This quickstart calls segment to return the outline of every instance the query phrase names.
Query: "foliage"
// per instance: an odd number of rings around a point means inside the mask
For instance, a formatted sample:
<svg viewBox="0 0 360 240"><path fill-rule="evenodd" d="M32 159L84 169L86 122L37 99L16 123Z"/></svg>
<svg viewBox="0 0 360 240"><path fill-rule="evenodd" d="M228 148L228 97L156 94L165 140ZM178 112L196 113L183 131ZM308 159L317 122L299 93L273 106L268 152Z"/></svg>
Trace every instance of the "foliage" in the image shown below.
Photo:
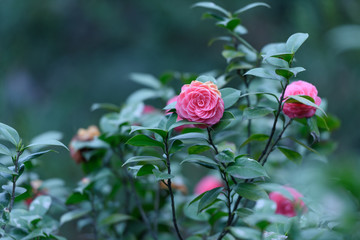
<svg viewBox="0 0 360 240"><path fill-rule="evenodd" d="M247 30L242 24L242 14L256 7L270 7L265 3L253 3L232 12L210 2L200 2L192 6L210 10L203 17L215 19L216 26L224 30L224 35L210 41L224 41L222 53L227 66L222 73L191 76L185 74L167 73L158 78L149 74L133 73L131 79L145 87L134 92L122 106L102 103L95 103L91 109L107 111L99 121L100 135L82 138L79 131L70 144L70 150L82 167L85 176L65 199L62 192L55 194L40 194L31 202L28 210L20 205L21 197L29 191L21 186L20 181L33 166L37 158L52 151L47 146L65 146L57 140L50 140L48 135L37 138L28 145L24 145L16 130L4 124L0 124L0 132L6 144L0 146L0 153L5 156L0 168L0 173L3 177L1 203L3 208L0 233L4 239L62 239L56 229L76 220L78 231L88 238L101 239L260 239L340 239L353 237L339 215L329 215L319 202L306 193L301 199L307 207L297 210L297 217L287 217L277 213L277 204L269 198L269 192L279 192L292 202L295 197L282 186L292 184L281 178L292 167L305 169L308 162L319 160L325 163L335 143L329 138L338 125L337 119L326 113L326 104L318 106L310 96L300 94L284 97L285 90L305 69L297 64L296 55L309 35L305 33L294 33L285 42L268 44L259 51L244 39ZM178 90L171 87L170 82L175 81L187 84L194 80L205 82L212 81L219 89L226 109L219 123L205 128L197 122L190 122L180 117L176 110L176 103L172 103L159 110L146 104L153 99L168 101ZM221 179L222 185L207 190L199 194L192 194L187 186L194 186L186 172L188 167L200 172L204 168ZM285 103L294 103L316 108L316 115L306 119L289 118L282 111ZM56 200L60 206L61 217L57 221L50 211ZM52 190L59 190L63 187L59 184ZM31 177L21 182L25 185Z"/></svg>

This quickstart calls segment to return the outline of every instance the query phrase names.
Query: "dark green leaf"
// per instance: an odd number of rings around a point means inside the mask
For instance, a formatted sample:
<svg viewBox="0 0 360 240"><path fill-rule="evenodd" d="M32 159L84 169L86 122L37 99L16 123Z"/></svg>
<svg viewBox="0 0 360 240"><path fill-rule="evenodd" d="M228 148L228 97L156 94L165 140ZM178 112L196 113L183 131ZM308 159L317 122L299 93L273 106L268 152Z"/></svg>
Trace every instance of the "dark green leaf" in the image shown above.
<svg viewBox="0 0 360 240"><path fill-rule="evenodd" d="M211 2L199 2L191 6L194 7L201 7L209 9L218 11L224 14L225 16L230 17L231 15L230 13L223 8Z"/></svg>
<svg viewBox="0 0 360 240"><path fill-rule="evenodd" d="M287 50L291 52L291 53L295 53L306 40L309 36L309 34L305 33L296 33L292 35L287 39L286 46Z"/></svg>
<svg viewBox="0 0 360 240"><path fill-rule="evenodd" d="M158 169L155 168L151 171L153 171L154 175L158 181L168 179L170 179L174 177L172 174L165 173L158 170Z"/></svg>
<svg viewBox="0 0 360 240"><path fill-rule="evenodd" d="M225 163L229 163L234 161L234 153L233 151L229 149L225 149L215 156L216 159L221 162Z"/></svg>
<svg viewBox="0 0 360 240"><path fill-rule="evenodd" d="M226 109L230 107L236 103L240 97L241 93L242 92L238 90L233 88L224 88L220 90L222 99L223 99L224 103L225 110Z"/></svg>
<svg viewBox="0 0 360 240"><path fill-rule="evenodd" d="M151 164L145 164L145 165L141 167L137 173L137 176L143 176L151 174L153 174L153 169L155 169L155 167Z"/></svg>
<svg viewBox="0 0 360 240"><path fill-rule="evenodd" d="M68 198L67 197L66 204L75 204L85 201L89 200L89 196L87 194L78 192L76 192L72 193Z"/></svg>
<svg viewBox="0 0 360 240"><path fill-rule="evenodd" d="M6 140L10 141L14 146L17 146L20 140L20 139L19 135L15 129L5 124L1 123L0 124L0 134L4 136Z"/></svg>
<svg viewBox="0 0 360 240"><path fill-rule="evenodd" d="M142 165L148 164L150 163L163 162L164 160L160 158L151 156L136 156L128 159L122 166L124 166L130 163L136 163Z"/></svg>
<svg viewBox="0 0 360 240"><path fill-rule="evenodd" d="M208 168L215 169L217 168L217 163L213 162L215 161L207 157L200 155L193 154L188 156L180 163L180 165L184 163L190 162L191 163L195 163L204 166Z"/></svg>
<svg viewBox="0 0 360 240"><path fill-rule="evenodd" d="M172 142L170 149L170 154L173 154L181 150L184 146L183 142L179 140L176 140Z"/></svg>
<svg viewBox="0 0 360 240"><path fill-rule="evenodd" d="M291 137L287 137L290 139L303 147L310 151L314 153L319 154L317 151L303 143L295 138Z"/></svg>
<svg viewBox="0 0 360 240"><path fill-rule="evenodd" d="M289 66L292 61L294 56L294 53L283 53L281 54L272 55L271 57L278 58L283 60L287 62L288 62Z"/></svg>
<svg viewBox="0 0 360 240"><path fill-rule="evenodd" d="M267 3L261 2L255 2L250 4L249 4L244 7L243 7L239 9L234 12L235 15L239 14L251 9L259 6L263 6L268 8L272 8Z"/></svg>
<svg viewBox="0 0 360 240"><path fill-rule="evenodd" d="M119 213L115 213L111 215L101 220L103 221L99 222L103 225L111 225L116 224L120 222L131 220L134 218L131 216Z"/></svg>
<svg viewBox="0 0 360 240"><path fill-rule="evenodd" d="M246 140L241 144L240 148L244 147L244 146L253 141L264 141L268 139L269 137L268 135L264 134L254 134L252 135Z"/></svg>
<svg viewBox="0 0 360 240"><path fill-rule="evenodd" d="M211 149L211 147L207 145L195 145L188 148L188 153L191 154L197 154L207 151Z"/></svg>
<svg viewBox="0 0 360 240"><path fill-rule="evenodd" d="M197 76L196 81L199 81L203 83L209 82L209 81L215 84L217 83L216 79L212 76L208 75L202 75L198 77Z"/></svg>
<svg viewBox="0 0 360 240"><path fill-rule="evenodd" d="M269 114L274 112L274 109L272 109L268 107L261 107L257 106L255 107L249 107L245 109L244 108L243 116L244 120L250 119L254 119L263 117Z"/></svg>
<svg viewBox="0 0 360 240"><path fill-rule="evenodd" d="M319 131L316 119L316 117L310 117L312 118L307 118L307 124L309 128L311 136L313 137L313 142L319 142L320 140L320 131Z"/></svg>
<svg viewBox="0 0 360 240"><path fill-rule="evenodd" d="M276 69L275 72L277 74L284 77L284 78L289 79L293 76L296 77L298 73L305 71L306 70L302 67L296 67L292 68L286 68Z"/></svg>
<svg viewBox="0 0 360 240"><path fill-rule="evenodd" d="M166 138L165 137L167 133L168 132L159 128L151 128L139 126L131 126L131 130L130 134L134 132L139 131L145 130L159 134L162 138Z"/></svg>
<svg viewBox="0 0 360 240"><path fill-rule="evenodd" d="M198 207L198 212L200 212L214 203L220 193L222 192L223 188L224 187L217 187L219 188L215 188L206 192L205 193L201 198Z"/></svg>
<svg viewBox="0 0 360 240"><path fill-rule="evenodd" d="M244 62L233 62L229 64L226 70L228 72L230 72L236 70L248 70L254 68L254 66L248 63Z"/></svg>
<svg viewBox="0 0 360 240"><path fill-rule="evenodd" d="M259 185L252 183L241 183L236 185L235 189L234 189L236 193L245 198L251 200L255 201L262 198L268 198L268 196L263 188L262 189Z"/></svg>
<svg viewBox="0 0 360 240"><path fill-rule="evenodd" d="M226 128L232 121L235 117L231 112L227 111L225 111L223 115L223 116L220 121L211 127L211 128L217 132L221 130Z"/></svg>
<svg viewBox="0 0 360 240"><path fill-rule="evenodd" d="M172 125L176 123L178 116L176 113L173 113L169 116L167 116L167 120L165 125L165 129L168 131L170 131L170 129L172 126Z"/></svg>
<svg viewBox="0 0 360 240"><path fill-rule="evenodd" d="M60 224L62 225L67 222L80 218L84 216L89 213L90 213L91 210L89 209L77 209L66 213L61 216L60 220Z"/></svg>
<svg viewBox="0 0 360 240"><path fill-rule="evenodd" d="M161 86L161 84L159 80L152 75L148 74L140 73L131 73L130 75L130 79L133 81L138 83L149 87L155 89L159 89Z"/></svg>
<svg viewBox="0 0 360 240"><path fill-rule="evenodd" d="M241 159L236 159L236 163L226 168L226 172L234 177L244 179L249 179L259 177L268 177L268 176L264 168L261 164L254 160L249 158L239 158Z"/></svg>
<svg viewBox="0 0 360 240"><path fill-rule="evenodd" d="M152 146L164 148L164 144L162 142L156 141L156 140L145 135L136 135L127 141L126 144L132 145L135 146Z"/></svg>
<svg viewBox="0 0 360 240"><path fill-rule="evenodd" d="M284 147L277 147L288 159L298 164L301 163L302 159L302 155L297 152L288 148Z"/></svg>
<svg viewBox="0 0 360 240"><path fill-rule="evenodd" d="M203 125L202 123L194 122L189 122L185 120L181 120L179 121L178 121L174 123L170 126L168 130L169 130L169 131L173 129L181 126L189 127L191 127L189 128L194 127L190 125L195 125L195 126L199 125Z"/></svg>
<svg viewBox="0 0 360 240"><path fill-rule="evenodd" d="M176 107L177 101L173 102L172 102L164 107L163 110L169 110L177 108Z"/></svg>

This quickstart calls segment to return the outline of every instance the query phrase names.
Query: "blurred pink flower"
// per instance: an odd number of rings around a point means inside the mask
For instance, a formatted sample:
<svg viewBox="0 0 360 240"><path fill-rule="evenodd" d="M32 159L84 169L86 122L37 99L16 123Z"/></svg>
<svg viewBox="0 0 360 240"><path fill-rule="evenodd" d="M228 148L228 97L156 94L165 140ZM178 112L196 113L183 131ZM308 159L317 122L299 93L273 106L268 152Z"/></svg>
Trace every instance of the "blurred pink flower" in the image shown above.
<svg viewBox="0 0 360 240"><path fill-rule="evenodd" d="M285 100L287 96L294 95L304 95L309 96L314 99L315 103L318 107L321 103L321 98L317 96L318 92L315 86L307 82L299 80L289 84L285 91L284 96ZM312 117L315 113L317 108L300 103L284 103L283 110L284 114L288 116L290 118L307 118Z"/></svg>
<svg viewBox="0 0 360 240"><path fill-rule="evenodd" d="M143 114L147 114L155 112L156 108L152 107L154 106L149 105L145 105L143 110Z"/></svg>
<svg viewBox="0 0 360 240"><path fill-rule="evenodd" d="M217 178L213 176L209 175L202 178L195 187L194 193L198 195L215 188L224 186L223 185L223 183Z"/></svg>
<svg viewBox="0 0 360 240"><path fill-rule="evenodd" d="M194 124L186 124L188 125L183 125L175 128L175 131L180 132L185 128L193 128L195 127ZM171 104L172 103L177 101L178 96L176 96L168 100L167 105ZM178 121L184 120L178 116L177 118L177 122ZM167 110L167 113L165 114L170 114Z"/></svg>
<svg viewBox="0 0 360 240"><path fill-rule="evenodd" d="M176 110L177 114L183 119L185 119L189 121L203 123L207 126L211 126L219 122L223 115L224 111L224 102L222 98L220 92L215 84L209 81L204 83L197 81L192 81L191 84L187 84L183 86L180 94L177 99ZM200 125L199 125L199 127L205 127Z"/></svg>
<svg viewBox="0 0 360 240"><path fill-rule="evenodd" d="M306 207L304 203L300 198L304 196L298 192L294 189L293 188L284 186L285 189L293 196L294 200L291 200L287 198L281 194L277 192L272 192L269 194L269 198L276 203L276 213L279 214L290 217L293 217L297 215L297 210L302 210L302 211L306 210Z"/></svg>

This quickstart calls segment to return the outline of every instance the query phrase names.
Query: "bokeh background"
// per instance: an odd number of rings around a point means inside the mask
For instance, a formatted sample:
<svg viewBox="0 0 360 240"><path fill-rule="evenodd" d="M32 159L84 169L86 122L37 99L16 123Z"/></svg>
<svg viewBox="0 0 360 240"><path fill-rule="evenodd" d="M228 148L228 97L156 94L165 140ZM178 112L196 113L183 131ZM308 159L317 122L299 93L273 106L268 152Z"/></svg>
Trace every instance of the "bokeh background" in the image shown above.
<svg viewBox="0 0 360 240"><path fill-rule="evenodd" d="M34 0L30 1L0 0L0 121L15 127L27 141L38 134L50 130L58 130L64 134L63 142L68 143L78 128L97 123L102 112L90 112L90 106L96 102L107 102L121 105L129 94L141 86L129 80L129 74L133 72L144 72L157 76L166 71L174 71L200 73L214 69L223 70L227 64L221 55L221 43L216 43L209 48L208 42L211 38L220 35L223 31L215 27L211 20L200 20L204 9L192 9L193 0L109 0L105 1L85 0L81 1L65 0ZM360 138L359 122L360 116L359 68L360 52L360 0L291 0L273 0L268 2L272 8L257 8L242 15L242 21L250 32L244 37L259 50L267 43L284 41L294 32L308 32L310 36L297 56L297 62L308 70L299 75L301 79L311 82L317 86L320 96L328 100L328 111L339 118L342 124L333 137L337 142L337 149L332 156L330 164L342 172L333 171L344 179L344 185L359 194L355 179L360 168L358 161ZM71 187L82 177L80 166L73 162L66 152L62 151L43 162L38 171L43 178L56 177L64 178ZM235 10L252 1L228 0L214 1L227 9Z"/></svg>

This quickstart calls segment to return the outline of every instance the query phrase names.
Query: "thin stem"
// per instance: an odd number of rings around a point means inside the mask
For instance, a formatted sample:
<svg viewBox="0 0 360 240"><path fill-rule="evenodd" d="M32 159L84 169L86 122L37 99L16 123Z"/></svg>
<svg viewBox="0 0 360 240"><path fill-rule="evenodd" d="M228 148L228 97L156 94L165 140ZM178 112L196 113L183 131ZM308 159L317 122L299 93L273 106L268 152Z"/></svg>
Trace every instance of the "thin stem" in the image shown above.
<svg viewBox="0 0 360 240"><path fill-rule="evenodd" d="M137 193L135 185L133 178L126 168L122 168L130 184L131 190L131 191L133 194L135 199L135 203L139 211L143 221L148 229L148 230L152 237L156 240L158 239L157 234L153 231L149 220L145 213L144 209L143 209L141 201ZM119 151L115 151L120 159L122 163L124 163L124 159L123 155L122 150L123 149L119 148ZM121 178L118 173L114 170L113 169L114 174L119 178Z"/></svg>
<svg viewBox="0 0 360 240"><path fill-rule="evenodd" d="M282 108L282 103L284 99L284 96L286 88L288 84L288 80L282 90L282 94L281 95L277 112L275 116L274 122L272 128L270 135L264 150L263 151L258 160L258 162L261 162L264 156L266 155L269 148L272 140L274 136L278 119L280 115Z"/></svg>
<svg viewBox="0 0 360 240"><path fill-rule="evenodd" d="M96 218L97 218L97 214L94 201L94 194L92 193L88 194L90 195L91 211L91 215L94 229L94 239L97 240L98 238L98 232Z"/></svg>
<svg viewBox="0 0 360 240"><path fill-rule="evenodd" d="M263 167L266 162L270 154L275 148L275 147L280 140L281 140L282 136L283 135L285 131L291 123L292 123L293 119L290 119L288 123L284 126L282 131L280 133L278 137L275 141L266 155L263 160L262 165L263 165Z"/></svg>
<svg viewBox="0 0 360 240"><path fill-rule="evenodd" d="M172 218L174 227L177 235L180 240L183 240L183 237L182 237L178 227L175 208L175 203L174 196L171 184L171 180L170 177L167 181L167 186L169 190L171 200ZM168 135L167 135L164 140L165 150L166 159L168 174L171 175L171 171L170 158L168 142Z"/></svg>
<svg viewBox="0 0 360 240"><path fill-rule="evenodd" d="M11 212L14 204L15 196L16 185L17 177L18 176L14 175L12 177L12 185L13 183L11 197L8 209L9 213ZM18 173L18 163L20 156L22 153L21 151L17 151L17 154L13 162L14 164L14 171L17 175Z"/></svg>

